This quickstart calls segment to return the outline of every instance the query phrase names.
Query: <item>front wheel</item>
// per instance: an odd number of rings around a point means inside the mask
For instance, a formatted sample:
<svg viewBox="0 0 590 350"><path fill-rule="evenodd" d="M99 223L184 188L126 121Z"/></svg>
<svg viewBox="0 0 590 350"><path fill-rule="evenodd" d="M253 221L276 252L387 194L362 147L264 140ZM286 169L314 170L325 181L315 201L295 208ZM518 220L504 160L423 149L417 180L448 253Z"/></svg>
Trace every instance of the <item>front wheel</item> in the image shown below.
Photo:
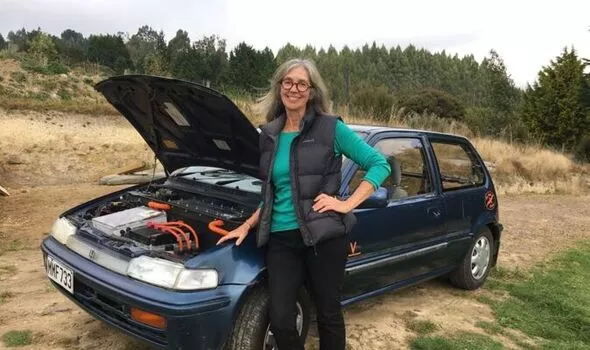
<svg viewBox="0 0 590 350"><path fill-rule="evenodd" d="M494 240L491 232L486 226L474 239L466 255L456 270L450 273L450 280L453 285L462 289L473 290L479 288L485 281L490 271L494 247Z"/></svg>
<svg viewBox="0 0 590 350"><path fill-rule="evenodd" d="M269 308L269 294L267 289L259 285L247 296L237 316L233 329L227 342L226 350L278 350L274 337L270 329ZM297 304L296 328L303 340L305 340L308 332L310 321L310 303L308 294L303 289L299 294Z"/></svg>

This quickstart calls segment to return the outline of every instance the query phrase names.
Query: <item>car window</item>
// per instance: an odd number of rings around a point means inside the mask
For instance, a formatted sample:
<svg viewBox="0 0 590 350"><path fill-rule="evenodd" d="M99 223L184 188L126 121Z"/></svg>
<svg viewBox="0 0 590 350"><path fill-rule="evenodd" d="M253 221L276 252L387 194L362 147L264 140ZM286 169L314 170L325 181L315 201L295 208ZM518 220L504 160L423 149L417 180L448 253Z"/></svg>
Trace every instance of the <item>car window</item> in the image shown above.
<svg viewBox="0 0 590 350"><path fill-rule="evenodd" d="M431 178L425 160L426 159L422 142L419 138L387 138L377 142L374 147L382 153L390 165L392 172L381 186L388 189L389 200L396 200L428 193L432 191ZM349 193L354 192L366 174L365 170L358 168L349 185Z"/></svg>
<svg viewBox="0 0 590 350"><path fill-rule="evenodd" d="M462 188L482 185L484 182L484 175L482 167L477 158L466 144L454 143L446 143L433 141L431 143L439 166L443 191L455 190Z"/></svg>

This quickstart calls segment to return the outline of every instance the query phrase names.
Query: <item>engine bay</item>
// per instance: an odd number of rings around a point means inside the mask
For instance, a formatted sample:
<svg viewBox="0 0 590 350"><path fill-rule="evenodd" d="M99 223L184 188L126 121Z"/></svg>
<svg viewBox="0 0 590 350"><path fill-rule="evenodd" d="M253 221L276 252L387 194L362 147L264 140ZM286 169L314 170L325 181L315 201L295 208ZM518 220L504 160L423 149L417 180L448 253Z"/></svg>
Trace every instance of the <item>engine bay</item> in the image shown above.
<svg viewBox="0 0 590 350"><path fill-rule="evenodd" d="M132 257L146 254L176 261L183 261L215 245L219 238L239 225L255 210L259 200L257 196L248 195L246 199L238 196L233 201L227 194L216 195L215 191L194 191L194 188L175 188L166 182L165 184L154 184L128 191L115 197L100 201L68 215L68 219L75 223L78 228L78 234L85 238L99 243L119 252Z"/></svg>

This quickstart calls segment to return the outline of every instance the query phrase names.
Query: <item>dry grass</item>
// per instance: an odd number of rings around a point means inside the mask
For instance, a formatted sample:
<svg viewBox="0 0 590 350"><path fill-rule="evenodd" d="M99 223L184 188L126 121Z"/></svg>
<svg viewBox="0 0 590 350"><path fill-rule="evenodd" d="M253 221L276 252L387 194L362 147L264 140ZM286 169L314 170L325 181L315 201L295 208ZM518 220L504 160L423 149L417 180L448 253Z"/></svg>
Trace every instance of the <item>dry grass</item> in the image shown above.
<svg viewBox="0 0 590 350"><path fill-rule="evenodd" d="M473 143L483 157L497 182L500 192L505 194L528 193L559 193L580 194L589 193L590 166L576 163L569 156L535 145L529 145L511 144L503 141L484 138L474 138Z"/></svg>
<svg viewBox="0 0 590 350"><path fill-rule="evenodd" d="M118 111L109 104L105 102L72 100L55 100L57 99L40 100L32 98L19 98L0 96L0 107L1 107L8 111L29 111L46 112L55 111L67 113L94 115L119 115Z"/></svg>

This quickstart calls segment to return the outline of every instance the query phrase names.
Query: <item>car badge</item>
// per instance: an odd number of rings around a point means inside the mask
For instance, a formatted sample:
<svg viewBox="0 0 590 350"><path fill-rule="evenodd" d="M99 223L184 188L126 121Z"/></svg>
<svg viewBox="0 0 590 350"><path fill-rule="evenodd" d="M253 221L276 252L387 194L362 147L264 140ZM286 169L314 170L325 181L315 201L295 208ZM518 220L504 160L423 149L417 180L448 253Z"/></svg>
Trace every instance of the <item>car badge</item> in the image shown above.
<svg viewBox="0 0 590 350"><path fill-rule="evenodd" d="M494 193L491 191L487 191L484 197L484 202L486 209L490 210L494 210L496 206L496 202Z"/></svg>
<svg viewBox="0 0 590 350"><path fill-rule="evenodd" d="M88 256L91 260L95 260L96 258L96 251L93 249L91 249L88 254Z"/></svg>

